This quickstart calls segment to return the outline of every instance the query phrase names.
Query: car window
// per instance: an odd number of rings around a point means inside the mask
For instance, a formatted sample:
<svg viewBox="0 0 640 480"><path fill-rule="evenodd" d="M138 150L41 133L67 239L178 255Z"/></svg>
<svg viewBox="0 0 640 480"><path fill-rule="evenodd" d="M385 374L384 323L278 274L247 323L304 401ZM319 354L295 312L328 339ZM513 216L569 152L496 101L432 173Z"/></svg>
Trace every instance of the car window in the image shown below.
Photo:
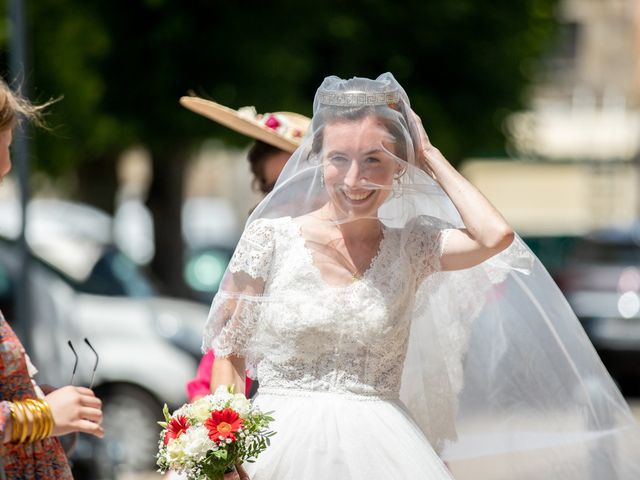
<svg viewBox="0 0 640 480"><path fill-rule="evenodd" d="M146 297L152 296L155 292L151 283L137 265L122 253L116 250L111 250L106 252L96 263L87 279L83 282L76 284L76 288L82 292L98 295L113 296Z"/></svg>
<svg viewBox="0 0 640 480"><path fill-rule="evenodd" d="M205 250L196 251L189 254L185 265L184 276L187 283L193 290L208 294L217 292L226 269L232 255L232 251L228 249L211 247Z"/></svg>
<svg viewBox="0 0 640 480"><path fill-rule="evenodd" d="M631 265L636 264L640 264L640 246L633 243L614 243L604 242L588 239L583 239L577 243L575 248L571 256L572 259L597 263L618 264Z"/></svg>

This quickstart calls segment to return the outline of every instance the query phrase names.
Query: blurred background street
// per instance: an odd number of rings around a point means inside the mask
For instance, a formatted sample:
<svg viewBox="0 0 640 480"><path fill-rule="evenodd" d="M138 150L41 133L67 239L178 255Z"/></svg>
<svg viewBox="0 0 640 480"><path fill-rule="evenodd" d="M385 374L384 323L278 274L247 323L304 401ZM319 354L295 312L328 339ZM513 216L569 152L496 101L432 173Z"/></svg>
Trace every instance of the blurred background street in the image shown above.
<svg viewBox="0 0 640 480"><path fill-rule="evenodd" d="M74 360L66 342L71 338L81 358L76 383L89 385L94 359L82 342L88 337L101 356L93 387L104 402L106 438L99 442L81 435L72 454L76 478L157 479L154 467L162 405L178 406L186 401L185 383L194 376L200 356L201 332L208 310L250 210L259 200L246 159L248 139L181 108L177 99L191 92L234 108L252 105L260 112L289 111L311 115L313 92L326 75L373 77L390 70L407 91L434 145L496 205L547 267L575 311L603 361L640 418L640 0L502 0L486 3L469 0L321 2L312 15L298 2L209 2L94 0L10 0L0 5L0 57L4 75L36 102L58 99L47 111L48 129L29 129L16 136L13 149L14 171L0 187L0 309L21 337L39 371L38 381L58 386L69 382Z"/></svg>

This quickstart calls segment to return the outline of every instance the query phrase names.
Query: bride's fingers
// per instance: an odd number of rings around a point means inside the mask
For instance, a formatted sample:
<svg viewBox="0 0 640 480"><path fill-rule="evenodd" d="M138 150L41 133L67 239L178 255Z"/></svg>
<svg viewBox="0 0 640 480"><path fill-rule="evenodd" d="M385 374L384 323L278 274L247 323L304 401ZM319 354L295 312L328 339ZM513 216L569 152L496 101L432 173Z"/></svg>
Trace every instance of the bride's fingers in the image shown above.
<svg viewBox="0 0 640 480"><path fill-rule="evenodd" d="M249 476L244 469L241 464L237 464L236 467L236 469L239 475L239 479L242 480L250 480L250 478Z"/></svg>

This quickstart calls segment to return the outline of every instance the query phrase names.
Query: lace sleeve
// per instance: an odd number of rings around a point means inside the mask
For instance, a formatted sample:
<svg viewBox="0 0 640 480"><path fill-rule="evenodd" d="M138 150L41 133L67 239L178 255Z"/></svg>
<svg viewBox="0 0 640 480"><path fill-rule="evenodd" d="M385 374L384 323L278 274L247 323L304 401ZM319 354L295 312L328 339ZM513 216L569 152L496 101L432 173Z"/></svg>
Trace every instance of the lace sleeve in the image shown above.
<svg viewBox="0 0 640 480"><path fill-rule="evenodd" d="M244 272L254 279L261 278L265 281L268 274L273 247L274 231L273 225L268 221L264 219L259 219L250 224L246 229L241 238L237 246L233 256L228 266L228 270L233 273Z"/></svg>
<svg viewBox="0 0 640 480"><path fill-rule="evenodd" d="M441 270L441 265L440 261L444 248L447 236L452 230L449 225L442 221L433 217L425 216L419 216L408 225L408 236L406 242L406 250L416 275L417 285L421 284L424 279L430 275Z"/></svg>
<svg viewBox="0 0 640 480"><path fill-rule="evenodd" d="M254 222L247 227L233 255L218 292L213 301L205 328L203 351L213 348L216 357L235 355L246 357L260 315L265 284L269 275L275 245L273 224L269 220L261 219Z"/></svg>

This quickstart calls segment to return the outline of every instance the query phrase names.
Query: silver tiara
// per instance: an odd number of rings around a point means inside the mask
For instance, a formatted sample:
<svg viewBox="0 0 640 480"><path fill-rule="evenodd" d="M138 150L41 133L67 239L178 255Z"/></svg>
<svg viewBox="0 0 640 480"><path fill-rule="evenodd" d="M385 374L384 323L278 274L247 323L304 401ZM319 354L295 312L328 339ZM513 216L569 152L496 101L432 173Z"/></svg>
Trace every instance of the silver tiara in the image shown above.
<svg viewBox="0 0 640 480"><path fill-rule="evenodd" d="M378 106L387 105L400 102L400 94L399 90L377 93L369 93L358 91L350 91L335 93L337 92L326 90L318 90L317 97L320 104L335 106Z"/></svg>

